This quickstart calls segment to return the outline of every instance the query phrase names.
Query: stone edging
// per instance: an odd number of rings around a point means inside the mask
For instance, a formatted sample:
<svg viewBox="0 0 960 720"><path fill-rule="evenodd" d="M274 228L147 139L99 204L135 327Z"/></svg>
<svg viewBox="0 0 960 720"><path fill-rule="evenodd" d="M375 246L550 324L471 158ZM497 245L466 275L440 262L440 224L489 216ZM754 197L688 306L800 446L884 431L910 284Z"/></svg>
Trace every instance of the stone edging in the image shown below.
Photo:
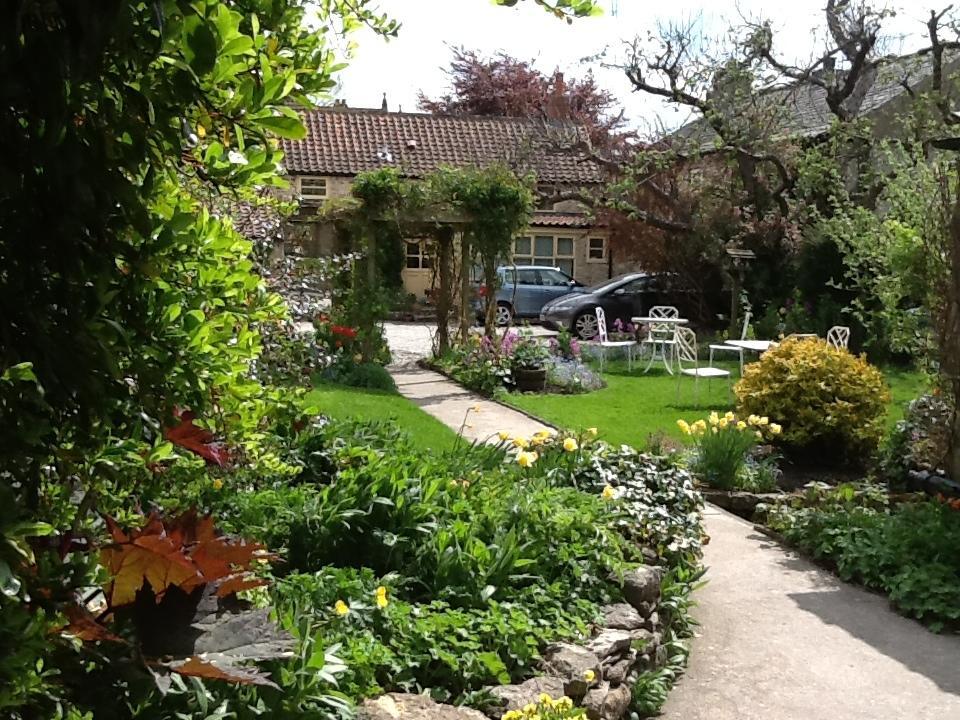
<svg viewBox="0 0 960 720"><path fill-rule="evenodd" d="M584 709L589 720L618 720L625 715L632 701L632 690L641 673L665 666L668 660L667 648L662 644L662 625L658 613L661 596L662 569L657 566L643 566L624 574L622 588L625 602L603 607L604 622L591 637L577 643L565 642L550 644L545 649L539 666L544 674L513 685L492 686L486 689L500 703L486 709L486 717L498 720L504 713L538 703L541 693L556 699L565 696ZM436 703L425 696L391 693L362 703L358 716L363 720L486 720L483 714L475 710Z"/></svg>

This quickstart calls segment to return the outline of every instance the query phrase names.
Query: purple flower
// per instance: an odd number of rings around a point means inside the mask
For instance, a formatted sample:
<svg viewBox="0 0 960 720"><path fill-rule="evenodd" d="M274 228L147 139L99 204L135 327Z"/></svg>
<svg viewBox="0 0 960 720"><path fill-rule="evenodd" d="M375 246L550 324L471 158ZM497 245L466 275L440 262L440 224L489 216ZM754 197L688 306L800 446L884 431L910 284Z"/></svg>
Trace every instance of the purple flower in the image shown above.
<svg viewBox="0 0 960 720"><path fill-rule="evenodd" d="M618 332L622 332L624 330L622 321L618 318L616 318L613 324L613 328Z"/></svg>

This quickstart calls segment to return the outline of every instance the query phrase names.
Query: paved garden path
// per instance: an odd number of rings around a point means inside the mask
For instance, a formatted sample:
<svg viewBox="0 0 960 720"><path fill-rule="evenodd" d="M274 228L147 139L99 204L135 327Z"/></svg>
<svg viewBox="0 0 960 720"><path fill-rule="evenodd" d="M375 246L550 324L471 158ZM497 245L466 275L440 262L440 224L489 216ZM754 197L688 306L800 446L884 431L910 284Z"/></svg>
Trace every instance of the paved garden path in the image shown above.
<svg viewBox="0 0 960 720"><path fill-rule="evenodd" d="M699 637L694 640L687 672L671 694L664 710L663 720L960 720L960 637L935 635L916 623L892 612L884 598L839 581L835 576L802 559L755 530L751 524L709 505L705 523L711 539L705 550L708 584L699 591L695 615L701 624Z"/></svg>
<svg viewBox="0 0 960 720"><path fill-rule="evenodd" d="M503 431L514 437L520 436L528 438L538 431L543 430L546 426L521 413L471 393L438 373L413 366L389 368L401 394L455 431L460 431L467 440L489 441L497 439L497 433Z"/></svg>
<svg viewBox="0 0 960 720"><path fill-rule="evenodd" d="M689 666L664 708L663 720L960 720L960 636L938 636L890 610L886 599L839 581L835 576L802 559L755 530L752 524L710 505L705 512L706 528L712 539L705 549L708 584L697 593L699 634L693 642ZM402 394L457 431L468 409L478 405L480 413L470 412L466 437L483 439L501 430L526 437L544 427L522 414L469 393L440 375L408 365L391 369ZM422 347L411 337L410 356ZM410 327L394 329L402 335L413 332Z"/></svg>

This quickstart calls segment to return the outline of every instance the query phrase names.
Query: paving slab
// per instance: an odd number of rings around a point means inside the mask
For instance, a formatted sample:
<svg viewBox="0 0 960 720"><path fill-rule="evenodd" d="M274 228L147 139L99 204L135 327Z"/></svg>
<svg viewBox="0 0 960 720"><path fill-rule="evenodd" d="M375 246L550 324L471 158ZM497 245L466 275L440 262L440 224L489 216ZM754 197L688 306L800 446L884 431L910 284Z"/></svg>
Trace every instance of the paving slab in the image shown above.
<svg viewBox="0 0 960 720"><path fill-rule="evenodd" d="M801 558L755 530L750 523L709 505L704 519L711 539L705 550L708 584L696 594L699 605L693 613L702 626L693 644L688 669L670 695L662 714L665 720L960 720L960 635L935 635L918 623L894 613L885 598L841 581L830 573Z"/></svg>
<svg viewBox="0 0 960 720"><path fill-rule="evenodd" d="M524 414L484 398L463 388L441 374L418 367L394 367L389 369L401 394L455 431L459 431L468 441L494 442L498 440L497 434L502 431L508 433L513 437L530 437L538 431L553 429L548 425L537 421Z"/></svg>

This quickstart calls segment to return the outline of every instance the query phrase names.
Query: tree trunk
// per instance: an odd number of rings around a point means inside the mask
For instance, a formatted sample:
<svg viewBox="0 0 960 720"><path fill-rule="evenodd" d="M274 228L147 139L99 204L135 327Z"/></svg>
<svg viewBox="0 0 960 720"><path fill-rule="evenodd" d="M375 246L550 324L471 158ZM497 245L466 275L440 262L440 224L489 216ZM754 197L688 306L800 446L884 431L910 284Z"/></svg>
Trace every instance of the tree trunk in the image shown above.
<svg viewBox="0 0 960 720"><path fill-rule="evenodd" d="M436 307L436 315L438 327L435 351L438 357L446 354L450 348L449 335L450 309L452 302L452 242L453 230L448 226L440 229L437 234L438 254L439 292Z"/></svg>
<svg viewBox="0 0 960 720"><path fill-rule="evenodd" d="M497 287L496 262L496 258L484 258L483 268L484 272L484 282L486 290L485 303L485 326L484 331L486 336L492 340L496 340L496 316L497 304L496 293Z"/></svg>
<svg viewBox="0 0 960 720"><path fill-rule="evenodd" d="M950 226L949 251L949 270L948 291L944 309L943 324L941 328L940 346L941 376L952 395L950 399L953 409L947 461L947 472L953 480L960 478L960 413L957 408L960 403L960 195L954 203Z"/></svg>
<svg viewBox="0 0 960 720"><path fill-rule="evenodd" d="M461 233L461 242L460 273L461 277L460 300L460 324L459 333L461 343L467 343L471 321L470 315L472 311L470 276L472 262L469 239L466 233Z"/></svg>
<svg viewBox="0 0 960 720"><path fill-rule="evenodd" d="M366 288L368 292L373 292L377 287L377 277L378 273L377 262L377 244L375 231L371 231L368 236L367 241ZM368 363L373 361L375 351L374 347L372 327L368 328L360 328L365 331L361 340L361 352L363 361Z"/></svg>

